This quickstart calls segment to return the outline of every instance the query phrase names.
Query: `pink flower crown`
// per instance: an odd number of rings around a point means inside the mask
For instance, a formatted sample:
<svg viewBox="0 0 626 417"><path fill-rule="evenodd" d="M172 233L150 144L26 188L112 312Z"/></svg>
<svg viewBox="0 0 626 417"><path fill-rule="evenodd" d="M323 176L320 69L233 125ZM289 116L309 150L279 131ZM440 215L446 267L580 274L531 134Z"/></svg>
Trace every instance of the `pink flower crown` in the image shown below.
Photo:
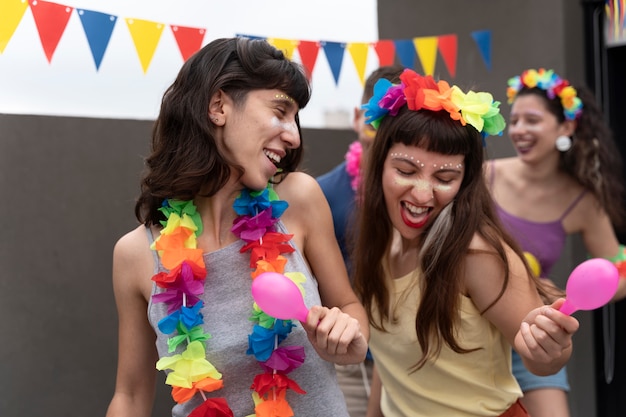
<svg viewBox="0 0 626 417"><path fill-rule="evenodd" d="M501 135L506 124L499 110L500 102L493 100L491 93L470 91L465 93L455 85L451 87L446 81L441 80L437 82L430 76L423 76L410 69L405 69L400 76L401 84L392 84L389 80L382 78L375 84L373 97L361 107L365 110L366 122L377 128L384 117L388 115L396 116L401 107L405 105L412 111L426 110L437 111L444 110L450 113L450 117L454 120L458 120L464 127L468 123L484 136L491 135Z"/></svg>
<svg viewBox="0 0 626 417"><path fill-rule="evenodd" d="M516 76L508 80L507 96L509 104L513 102L519 91L523 88L538 88L545 91L549 99L553 99L558 96L564 109L564 115L567 120L574 120L582 114L582 102L578 96L576 89L571 86L567 80L561 78L551 70L547 70L540 68L539 70L531 69L525 70L520 76Z"/></svg>

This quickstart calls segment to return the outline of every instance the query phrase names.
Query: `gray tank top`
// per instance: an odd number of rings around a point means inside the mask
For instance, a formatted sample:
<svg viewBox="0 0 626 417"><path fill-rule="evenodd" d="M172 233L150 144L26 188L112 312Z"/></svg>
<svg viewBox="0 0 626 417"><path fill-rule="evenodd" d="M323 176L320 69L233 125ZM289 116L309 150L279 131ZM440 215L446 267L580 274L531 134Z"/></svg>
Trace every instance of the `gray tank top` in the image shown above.
<svg viewBox="0 0 626 417"><path fill-rule="evenodd" d="M204 394L208 397L225 397L235 417L244 417L254 413L251 385L255 376L263 371L253 356L246 354L248 347L248 337L254 324L249 320L253 301L250 290L252 270L249 266L250 253L239 253L244 241L237 242L203 256L207 271L202 312L204 320L204 331L212 336L206 343L207 358L223 376L224 387L217 391ZM307 394L299 394L291 390L287 390L287 400L297 417L348 416L343 396L337 383L333 365L319 357L308 341L304 330L298 321L294 321L295 327L281 346L296 345L305 346L306 358L304 364L288 374ZM283 254L288 260L284 272L300 271L306 276L305 289L305 303L308 307L321 304L316 281L298 249L293 253ZM154 304L150 301L148 307L148 319L156 334L156 346L160 357L171 355L167 351L167 336L160 332L157 326L158 322L167 315L167 306L163 303ZM184 417L204 401L197 393L191 400L180 405L175 405L172 410L172 417ZM155 272L165 271L155 250ZM276 229L282 233L287 233L283 224L279 222ZM153 284L152 294L163 291ZM150 229L146 228L151 245L153 238ZM182 346L174 353L184 350Z"/></svg>

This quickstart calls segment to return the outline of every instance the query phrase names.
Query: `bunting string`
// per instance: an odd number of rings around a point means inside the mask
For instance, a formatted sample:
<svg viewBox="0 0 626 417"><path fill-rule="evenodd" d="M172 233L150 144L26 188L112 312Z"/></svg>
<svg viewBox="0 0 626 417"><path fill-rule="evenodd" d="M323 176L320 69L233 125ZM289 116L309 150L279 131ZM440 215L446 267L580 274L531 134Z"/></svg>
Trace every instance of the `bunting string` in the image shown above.
<svg viewBox="0 0 626 417"><path fill-rule="evenodd" d="M79 19L97 71L105 58L113 30L128 30L144 75L148 72L153 57L163 36L173 36L183 62L204 45L207 28L183 26L171 23L157 22L136 17L122 17L98 11L83 9L52 2L37 0L0 0L0 55L4 51L27 12L31 12L47 62L52 66L55 51L61 41L70 19ZM300 40L239 34L237 36L265 39L288 56L302 64L311 80L320 55L324 55L337 85L339 81L346 52L362 85L365 80L367 59L373 53L381 65L389 65L397 61L405 67L414 68L419 63L425 75L434 75L438 53L452 79L456 77L458 34L445 34L407 39L384 39L372 42L340 42L324 40ZM487 69L491 71L491 33L488 29L471 33Z"/></svg>

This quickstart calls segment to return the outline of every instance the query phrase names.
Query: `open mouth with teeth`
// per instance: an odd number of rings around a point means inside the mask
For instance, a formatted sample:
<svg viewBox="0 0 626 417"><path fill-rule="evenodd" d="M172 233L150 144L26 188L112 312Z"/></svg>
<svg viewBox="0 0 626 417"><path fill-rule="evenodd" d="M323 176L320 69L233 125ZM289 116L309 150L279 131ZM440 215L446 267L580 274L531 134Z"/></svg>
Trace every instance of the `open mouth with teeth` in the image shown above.
<svg viewBox="0 0 626 417"><path fill-rule="evenodd" d="M516 148L520 151L524 152L529 150L533 147L534 143L534 141L520 140L514 142L514 144Z"/></svg>
<svg viewBox="0 0 626 417"><path fill-rule="evenodd" d="M273 152L266 149L265 148L264 153L270 160L274 165L278 166L282 158L277 154Z"/></svg>
<svg viewBox="0 0 626 417"><path fill-rule="evenodd" d="M405 224L410 227L417 228L422 227L427 221L429 217L429 214L432 208L428 207L420 206L416 206L410 203L406 202L401 203L403 209L402 212L402 218Z"/></svg>

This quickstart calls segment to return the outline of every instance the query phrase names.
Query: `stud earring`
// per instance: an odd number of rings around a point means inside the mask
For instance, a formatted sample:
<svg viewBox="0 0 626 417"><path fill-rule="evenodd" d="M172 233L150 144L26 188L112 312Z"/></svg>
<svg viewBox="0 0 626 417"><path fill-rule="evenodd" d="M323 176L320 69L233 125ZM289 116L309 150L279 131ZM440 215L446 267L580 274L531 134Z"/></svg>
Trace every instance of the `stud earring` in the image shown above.
<svg viewBox="0 0 626 417"><path fill-rule="evenodd" d="M555 145L556 143L556 148L561 152L565 152L569 150L571 148L572 144L572 140L569 136L561 135L556 140Z"/></svg>

